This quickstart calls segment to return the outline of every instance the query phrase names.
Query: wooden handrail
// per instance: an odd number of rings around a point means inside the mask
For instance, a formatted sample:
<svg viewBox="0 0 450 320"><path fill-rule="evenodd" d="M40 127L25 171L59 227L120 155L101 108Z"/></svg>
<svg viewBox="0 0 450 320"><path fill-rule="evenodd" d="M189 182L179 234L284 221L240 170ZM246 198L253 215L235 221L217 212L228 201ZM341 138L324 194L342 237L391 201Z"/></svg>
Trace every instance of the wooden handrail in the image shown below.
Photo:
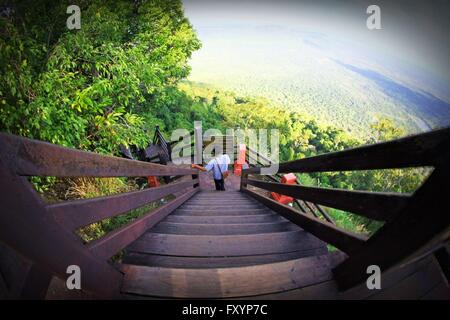
<svg viewBox="0 0 450 320"><path fill-rule="evenodd" d="M283 184L279 183L267 182L251 179L247 179L246 183L263 189L300 199L347 211L372 219L380 221L385 221L392 220L396 213L404 207L411 196L402 194L374 192L352 191L337 189L333 189Z"/></svg>
<svg viewBox="0 0 450 320"><path fill-rule="evenodd" d="M281 204L271 199L245 188L241 191L248 194L295 224L299 225L307 231L321 239L333 245L348 254L351 254L356 252L362 248L367 238L366 236L350 232L312 216L304 214L286 205Z"/></svg>
<svg viewBox="0 0 450 320"><path fill-rule="evenodd" d="M196 181L183 181L170 184L155 188L151 188L132 192L103 197L99 197L91 199L84 199L53 204L46 206L47 212L54 216L57 221L70 230L74 230L80 227L111 217L121 214L149 203L168 195L184 189L198 182Z"/></svg>
<svg viewBox="0 0 450 320"><path fill-rule="evenodd" d="M430 166L435 169L421 187L412 194L399 194L341 190L291 185L248 179L248 174L260 174L262 166L244 169L241 180L241 190L248 193L281 214L288 216L301 227L349 254L349 258L335 268L334 272L340 288L344 290L356 285L367 278L366 267L372 264L378 265L384 271L405 259L421 247L426 245L450 226L450 216L445 212L446 200L450 194L450 127L382 143L312 157L279 164L279 173L296 172L316 172L385 169ZM301 212L296 212L248 189L246 185L252 185L256 187L294 197L300 199L352 212L374 220L388 221L356 250L345 246L344 235L335 232L332 237L312 222L313 217L307 217ZM344 245L338 242L344 240Z"/></svg>
<svg viewBox="0 0 450 320"><path fill-rule="evenodd" d="M49 143L11 135L0 132L0 152L6 159L11 158L14 170L18 175L25 176L45 176L68 177L129 177L152 176L187 175L196 174L195 170L162 165L110 156L58 146Z"/></svg>
<svg viewBox="0 0 450 320"><path fill-rule="evenodd" d="M317 172L385 169L427 166L434 166L442 158L443 154L448 153L450 149L450 127L387 142L364 146L348 150L325 154L317 156L286 162L279 165L278 173L299 172ZM250 168L246 173L260 173L260 168Z"/></svg>
<svg viewBox="0 0 450 320"><path fill-rule="evenodd" d="M138 237L149 228L183 203L198 191L198 179L196 170L161 165L109 156L67 148L36 140L0 133L0 194L2 198L2 210L0 214L0 240L34 264L30 272L41 272L38 278L49 280L33 282L37 276L24 276L26 280L24 288L30 292L45 294L46 288L35 288L48 285L53 274L63 279L67 278L66 270L69 265L77 264L83 272L82 288L101 297L113 298L119 296L122 274L106 260ZM104 197L72 201L48 205L32 187L26 176L89 177L144 177L151 176L189 176L189 180L177 182L155 188ZM73 233L74 229L120 214L152 202L173 193L176 198L166 204L86 245Z"/></svg>
<svg viewBox="0 0 450 320"><path fill-rule="evenodd" d="M103 237L88 244L89 250L98 256L103 259L107 259L124 248L143 234L150 228L166 217L166 216L177 208L196 193L199 189L195 188L180 196L164 205L134 221L114 231Z"/></svg>

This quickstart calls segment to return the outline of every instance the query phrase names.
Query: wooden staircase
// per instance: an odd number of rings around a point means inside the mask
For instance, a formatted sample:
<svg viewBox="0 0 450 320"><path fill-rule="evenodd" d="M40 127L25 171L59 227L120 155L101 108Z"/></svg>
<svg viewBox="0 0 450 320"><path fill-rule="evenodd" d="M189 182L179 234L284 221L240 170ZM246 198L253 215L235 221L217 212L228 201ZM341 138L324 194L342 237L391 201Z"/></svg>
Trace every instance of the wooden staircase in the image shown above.
<svg viewBox="0 0 450 320"><path fill-rule="evenodd" d="M157 297L196 298L208 298L241 297L282 292L315 284L331 279L331 260L325 243L243 193L234 191L224 192L214 192L204 191L197 194L127 247L121 268L125 275L122 288L123 293Z"/></svg>
<svg viewBox="0 0 450 320"><path fill-rule="evenodd" d="M278 173L298 172L303 173L423 167L433 167L433 172L413 194L334 189L280 183L278 177L262 175L262 164L243 170L241 177L230 175L225 192L213 192L209 177L187 166L164 164L164 157L159 157L159 164L108 156L66 148L48 143L0 133L0 298L28 299L45 298L54 279L66 280L68 266L77 265L82 271L81 290L97 298L223 298L328 299L426 298L437 299L450 298L449 281L450 221L447 208L450 191L450 127L392 141L278 164ZM49 203L34 190L28 178L33 177L159 177L166 182L160 186L102 197ZM79 228L127 213L137 208L157 202L156 208L95 240L84 243L76 233ZM346 230L335 224L320 205L350 212L368 219L383 222L383 226L371 236ZM382 290L372 291L366 286L367 266L378 265L382 273ZM280 204L267 196L271 191L295 198L297 207ZM201 131L195 130L195 156L202 152ZM157 143L168 156L171 147L157 131ZM327 244L332 245L336 250L328 253ZM124 257L119 263L113 258Z"/></svg>

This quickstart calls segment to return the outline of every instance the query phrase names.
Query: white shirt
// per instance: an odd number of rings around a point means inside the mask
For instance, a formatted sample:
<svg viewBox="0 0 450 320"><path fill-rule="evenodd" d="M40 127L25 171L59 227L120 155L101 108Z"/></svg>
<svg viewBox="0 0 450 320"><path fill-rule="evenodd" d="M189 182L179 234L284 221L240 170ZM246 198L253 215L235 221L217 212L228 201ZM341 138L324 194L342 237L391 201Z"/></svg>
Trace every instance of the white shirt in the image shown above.
<svg viewBox="0 0 450 320"><path fill-rule="evenodd" d="M215 180L219 180L222 179L222 174L228 171L228 165L229 165L231 161L228 155L224 154L225 155L220 155L214 158L209 161L205 168L208 171L213 170L213 176ZM219 167L220 165L220 169L219 171Z"/></svg>

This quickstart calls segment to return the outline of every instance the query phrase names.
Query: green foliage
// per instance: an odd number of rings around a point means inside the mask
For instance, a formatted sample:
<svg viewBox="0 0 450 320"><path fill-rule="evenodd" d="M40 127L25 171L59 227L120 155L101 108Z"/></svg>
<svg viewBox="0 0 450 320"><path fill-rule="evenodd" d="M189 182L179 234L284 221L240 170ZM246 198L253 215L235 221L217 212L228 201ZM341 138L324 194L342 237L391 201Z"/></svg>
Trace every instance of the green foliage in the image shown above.
<svg viewBox="0 0 450 320"><path fill-rule="evenodd" d="M145 129L153 130L154 126L161 119L155 111L167 112L167 91L190 72L187 62L192 52L201 46L183 12L181 2L160 0L146 1L83 1L79 3L82 15L81 29L70 31L65 28L67 1L34 1L24 1L12 7L11 15L0 18L2 29L0 48L1 67L0 100L0 128L12 133L48 141L57 144L105 153L115 153L119 144L144 146L149 139Z"/></svg>
<svg viewBox="0 0 450 320"><path fill-rule="evenodd" d="M55 180L50 187L43 190L38 188L38 191L41 191L48 202L57 202L65 200L88 199L103 196L107 196L125 192L136 191L139 187L134 179L120 178L62 178L56 179L52 177ZM161 203L160 201L155 201L125 213L93 223L78 229L76 233L80 236L83 241L88 242L95 240L120 227L144 215L150 211L158 207Z"/></svg>
<svg viewBox="0 0 450 320"><path fill-rule="evenodd" d="M260 129L278 129L280 133L280 161L287 161L356 147L360 145L390 140L404 135L406 131L385 118L381 118L373 125L368 139L357 138L342 130L320 124L309 115L274 105L264 98L239 96L230 92L220 91L208 85L183 81L190 72L188 61L194 51L199 49L201 45L188 20L184 17L181 1L150 0L146 1L108 0L78 1L82 15L81 30L65 29L67 1L37 0L10 5L10 13L0 17L1 34L0 41L0 130L75 148L110 154L118 153L119 144L143 146L152 138L155 124L169 137L172 130L178 128L191 129L195 120L201 120L205 129L216 128L225 133L225 128ZM421 184L429 169L414 169L298 174L300 184L354 190L412 192ZM84 198L129 190L128 182L120 179L112 183L76 180L68 187L51 177L45 178L32 177L32 181L38 190L55 198L67 197ZM89 241L139 216L149 208L144 209L94 224L82 230L83 239ZM363 218L332 209L327 209L340 225L353 230L370 233L375 231L380 225Z"/></svg>
<svg viewBox="0 0 450 320"><path fill-rule="evenodd" d="M158 202L153 202L151 203L115 217L105 219L99 222L94 223L87 226L83 227L76 231L83 241L87 243L91 241L96 240L102 237L108 233L141 217L158 207L160 203Z"/></svg>

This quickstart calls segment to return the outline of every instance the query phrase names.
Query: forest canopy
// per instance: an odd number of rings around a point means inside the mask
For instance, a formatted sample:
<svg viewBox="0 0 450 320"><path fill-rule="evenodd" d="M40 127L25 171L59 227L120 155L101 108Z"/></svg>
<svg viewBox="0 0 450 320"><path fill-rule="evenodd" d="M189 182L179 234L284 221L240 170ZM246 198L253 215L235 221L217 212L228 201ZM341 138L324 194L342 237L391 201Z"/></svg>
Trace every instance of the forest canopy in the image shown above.
<svg viewBox="0 0 450 320"><path fill-rule="evenodd" d="M1 23L0 55L1 59L0 110L0 128L5 131L62 145L106 153L114 152L119 144L129 144L144 145L149 137L145 134L157 124L164 125L164 114L169 111L164 106L165 102L173 98L172 93L174 85L189 74L190 69L187 62L193 51L200 48L200 43L191 25L184 16L181 1L152 0L148 1L77 1L81 11L81 30L67 30L66 25L68 1L40 1L9 2L3 9Z"/></svg>

